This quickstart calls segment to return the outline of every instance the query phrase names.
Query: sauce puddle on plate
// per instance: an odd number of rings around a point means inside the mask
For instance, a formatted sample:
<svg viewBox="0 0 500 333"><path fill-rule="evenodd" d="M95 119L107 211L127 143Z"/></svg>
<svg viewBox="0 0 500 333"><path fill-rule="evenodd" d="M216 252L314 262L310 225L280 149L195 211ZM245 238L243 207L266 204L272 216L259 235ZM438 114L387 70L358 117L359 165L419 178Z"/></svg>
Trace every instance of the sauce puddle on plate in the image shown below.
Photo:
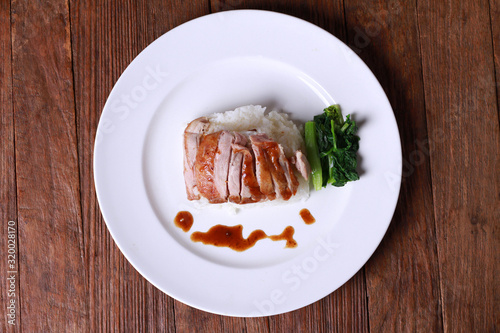
<svg viewBox="0 0 500 333"><path fill-rule="evenodd" d="M193 224L193 217L191 213L187 211L179 211L174 220L175 225L180 228L185 232L188 232L191 228Z"/></svg>
<svg viewBox="0 0 500 333"><path fill-rule="evenodd" d="M194 232L191 236L191 240L195 242L201 242L207 245L212 245L220 247L228 247L233 250L240 252L244 251L252 247L260 240L268 238L274 241L286 240L286 248L293 248L297 247L297 243L293 238L294 232L294 228L290 226L286 227L280 235L274 235L268 236L263 230L255 230L245 239L242 234L243 227L242 225L230 226L219 225L212 226L207 232Z"/></svg>
<svg viewBox="0 0 500 333"><path fill-rule="evenodd" d="M306 224L312 224L316 221L315 219L308 209L304 208L305 209L300 210L299 214L305 223Z"/></svg>

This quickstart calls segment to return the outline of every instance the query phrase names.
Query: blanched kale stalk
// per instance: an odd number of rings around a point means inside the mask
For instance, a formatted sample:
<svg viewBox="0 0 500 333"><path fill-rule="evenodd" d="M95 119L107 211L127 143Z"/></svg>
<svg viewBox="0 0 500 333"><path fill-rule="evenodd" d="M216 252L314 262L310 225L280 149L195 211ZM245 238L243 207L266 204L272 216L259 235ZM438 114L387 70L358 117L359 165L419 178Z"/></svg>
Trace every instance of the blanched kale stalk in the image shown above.
<svg viewBox="0 0 500 333"><path fill-rule="evenodd" d="M322 173L322 185L324 188L328 184L339 187L344 186L347 182L358 180L359 176L356 169L357 165L356 155L359 148L359 137L356 135L357 129L356 123L347 115L344 122L339 105L333 105L324 109L324 113L314 117L317 145L320 158Z"/></svg>
<svg viewBox="0 0 500 333"><path fill-rule="evenodd" d="M317 191L321 189L323 185L322 174L322 168L321 161L317 144L317 135L316 126L313 120L305 123L304 137L305 136L306 151L308 159L311 169L311 180L314 187Z"/></svg>

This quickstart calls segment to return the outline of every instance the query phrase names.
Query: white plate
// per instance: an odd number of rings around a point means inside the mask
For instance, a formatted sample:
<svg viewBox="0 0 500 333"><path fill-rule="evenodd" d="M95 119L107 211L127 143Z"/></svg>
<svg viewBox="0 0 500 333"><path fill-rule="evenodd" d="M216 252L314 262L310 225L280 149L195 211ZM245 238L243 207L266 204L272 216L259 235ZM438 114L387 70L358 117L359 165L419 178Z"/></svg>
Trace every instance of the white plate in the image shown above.
<svg viewBox="0 0 500 333"><path fill-rule="evenodd" d="M340 287L362 267L378 246L390 223L398 199L402 165L400 138L391 107L380 85L367 67L352 51L336 38L318 27L294 17L266 11L240 10L209 15L188 22L168 32L145 49L128 67L115 85L104 108L97 131L94 161L96 190L103 216L116 243L133 266L155 286L169 295L191 306L215 313L234 316L261 316L287 312L315 302ZM294 120L304 123L332 103L340 103L344 114L352 113L360 126L361 179L342 188L331 187L311 194L307 201L276 207L254 208L235 214L213 209L195 209L186 198L182 172L182 133L186 123L197 117L250 104L257 104L289 113ZM284 248L284 241L262 240L249 250L242 252L192 242L189 236L194 231L203 231L218 223L226 225L243 224L245 236L255 229L262 229L268 234L279 234L288 224L294 227L298 248ZM181 210L190 210L195 218L193 228L187 234L173 225L174 216ZM298 215L301 208L308 208L318 221L307 226Z"/></svg>

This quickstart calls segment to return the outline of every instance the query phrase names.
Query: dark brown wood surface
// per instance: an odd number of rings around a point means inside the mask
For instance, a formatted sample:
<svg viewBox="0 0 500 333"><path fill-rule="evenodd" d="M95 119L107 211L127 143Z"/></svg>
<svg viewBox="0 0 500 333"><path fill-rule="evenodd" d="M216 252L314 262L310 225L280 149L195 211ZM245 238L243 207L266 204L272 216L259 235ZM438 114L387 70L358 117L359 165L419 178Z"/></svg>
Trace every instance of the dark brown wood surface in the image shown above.
<svg viewBox="0 0 500 333"><path fill-rule="evenodd" d="M500 0L439 1L283 0L101 1L51 0L47 1L0 0L0 139L0 254L1 332L442 332L496 332L500 330L499 264L500 260L500 140L499 117L500 89ZM403 182L396 212L383 242L365 266L340 289L313 304L287 314L252 319L223 317L197 310L167 296L148 283L124 258L106 228L96 198L92 169L93 147L98 121L107 96L123 70L149 43L179 24L210 13L245 8L271 10L302 18L319 26L340 38L365 61L382 85L392 105L400 131L403 150ZM9 252L15 252L15 262L8 257Z"/></svg>

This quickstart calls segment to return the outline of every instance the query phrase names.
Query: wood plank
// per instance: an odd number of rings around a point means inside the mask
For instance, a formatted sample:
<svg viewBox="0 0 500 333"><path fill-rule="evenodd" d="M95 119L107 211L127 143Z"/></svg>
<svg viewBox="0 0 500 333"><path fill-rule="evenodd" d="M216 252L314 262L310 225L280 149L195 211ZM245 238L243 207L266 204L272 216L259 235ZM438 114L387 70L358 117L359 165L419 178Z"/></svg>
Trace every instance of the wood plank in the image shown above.
<svg viewBox="0 0 500 333"><path fill-rule="evenodd" d="M121 18L114 13L115 8L105 3L85 1L74 1L70 3L71 13L71 21L73 64L73 69L75 80L75 101L78 143L80 181L85 262L88 276L89 301L89 327L92 332L119 331L121 309L120 294L121 288L120 284L122 271L120 265L121 254L112 240L100 214L95 193L92 169L93 145L100 112L113 85L125 65L114 62L111 55L118 53L112 34L117 32L112 30L112 24ZM133 57L130 45L120 50L123 59L123 52L130 61ZM129 31L120 26L120 33L128 37L125 33ZM129 10L124 3L124 11Z"/></svg>
<svg viewBox="0 0 500 333"><path fill-rule="evenodd" d="M246 332L246 324L244 318L220 316L193 308L179 301L175 301L175 326L177 331L182 332L191 332L195 333L212 332L216 333L233 332Z"/></svg>
<svg viewBox="0 0 500 333"><path fill-rule="evenodd" d="M152 331L171 332L175 331L174 300L157 289L140 276L122 255L112 239L100 213L96 197L92 169L94 140L101 111L114 84L128 64L148 45L167 31L188 20L208 12L208 1L200 1L195 4L179 1L164 2L160 1L128 1L117 4L104 1L71 1L72 47L74 56L75 94L78 131L78 141L80 180L85 251L89 280L90 331L122 331L132 328L138 331Z"/></svg>
<svg viewBox="0 0 500 333"><path fill-rule="evenodd" d="M245 324L246 332L268 333L271 332L269 326L269 321L267 317L260 317L256 318L246 318L245 320Z"/></svg>
<svg viewBox="0 0 500 333"><path fill-rule="evenodd" d="M83 252L81 226L78 164L74 107L73 83L69 27L69 9L66 1L54 1L47 3L24 1L12 1L12 15L13 103L15 115L15 142L18 204L20 294L21 302L21 329L28 332L51 331L63 332L80 330L87 331L88 309L85 269L83 263Z"/></svg>
<svg viewBox="0 0 500 333"><path fill-rule="evenodd" d="M487 83L496 87L497 95L497 109L500 114L500 0L489 0L490 14L490 25L492 32L492 39L494 55L495 74L495 80L490 82L486 81Z"/></svg>
<svg viewBox="0 0 500 333"><path fill-rule="evenodd" d="M0 261L0 273L6 280L0 286L0 303L4 312L0 321L0 332L20 332L20 309L19 286L19 274L10 272L18 272L18 248L16 186L14 132L14 121L12 95L11 37L10 20L10 2L0 2L0 27L6 27L0 30L0 77L0 138L1 142L0 151L0 221L1 225L0 236L0 248L4 255Z"/></svg>
<svg viewBox="0 0 500 333"><path fill-rule="evenodd" d="M319 0L305 2L293 0L277 0L273 1L257 0L211 0L211 11L215 12L242 9L252 9L267 10L290 15L300 18L315 24L333 34L340 39L344 41L345 33L345 25L343 4L344 0L339 1Z"/></svg>
<svg viewBox="0 0 500 333"><path fill-rule="evenodd" d="M492 332L498 330L498 281L500 204L499 197L500 145L498 108L495 88L494 65L489 4L486 0L462 2L448 1L437 2L427 0L418 2L418 13L427 119L428 126L436 131L429 133L432 174L432 181L441 285L444 330L448 332Z"/></svg>
<svg viewBox="0 0 500 333"><path fill-rule="evenodd" d="M271 317L269 317L270 332L289 332L291 327L300 332L369 332L367 306L366 289L363 272L361 270L345 284L333 293L318 301L308 306L295 311Z"/></svg>
<svg viewBox="0 0 500 333"><path fill-rule="evenodd" d="M377 332L406 331L435 332L442 330L439 296L439 274L437 262L435 227L432 205L428 133L426 124L424 96L420 62L417 19L415 12L415 3L402 3L391 1L376 1L367 6L365 1L349 0L346 4L346 15L350 47L363 59L372 70L386 92L393 108L400 131L404 164L403 169L403 181L397 208L388 232L375 254L366 265L366 275L369 311L370 330Z"/></svg>

